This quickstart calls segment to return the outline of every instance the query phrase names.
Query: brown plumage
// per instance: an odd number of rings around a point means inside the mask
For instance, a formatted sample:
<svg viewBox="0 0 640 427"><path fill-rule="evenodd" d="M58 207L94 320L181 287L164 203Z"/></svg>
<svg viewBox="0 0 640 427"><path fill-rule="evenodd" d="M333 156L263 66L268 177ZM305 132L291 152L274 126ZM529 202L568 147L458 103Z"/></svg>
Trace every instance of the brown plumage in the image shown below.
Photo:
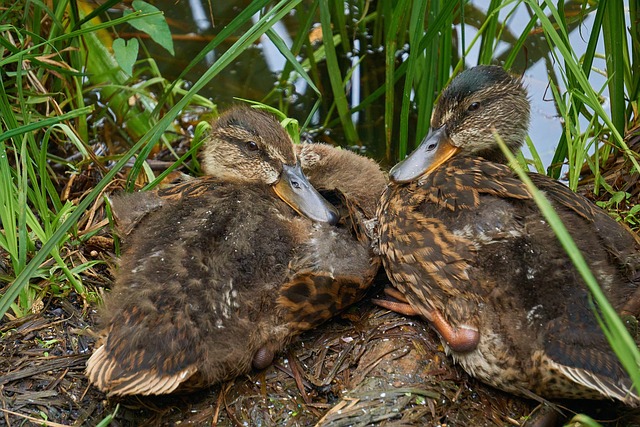
<svg viewBox="0 0 640 427"><path fill-rule="evenodd" d="M361 297L378 269L379 260L372 252L368 235L355 232L373 215L372 207L385 186L385 177L373 161L328 146L309 144L296 149L278 122L272 116L253 109L237 108L219 117L201 153L202 167L207 176L151 192L128 194L114 198L113 205L124 247L114 289L105 301L103 340L87 363L87 374L92 383L110 395L159 394L202 387L248 372L253 366L260 369L269 365L275 355L297 334L319 324ZM300 164L313 177L312 184L338 203L341 216L319 196L300 172ZM351 169L352 173L335 180L313 172L318 165L330 172ZM359 180L365 179L370 186L364 186ZM367 177L359 173L367 169ZM290 181L287 189L282 181Z"/></svg>
<svg viewBox="0 0 640 427"><path fill-rule="evenodd" d="M635 407L640 403L637 391L631 391L630 379L615 356L597 322L588 289L538 209L527 188L508 167L493 134L497 132L514 152L520 147L527 133L530 107L522 83L497 66L477 66L458 75L443 93L432 116L432 131L409 157L390 171L390 181L378 209L380 244L384 266L396 290L388 292L400 301L377 301L383 306L409 314L418 314L429 320L440 335L447 351L471 375L502 390L531 397L562 398L617 399ZM546 194L585 257L608 299L619 313L637 316L640 250L637 237L592 204L549 177L531 173L534 183Z"/></svg>

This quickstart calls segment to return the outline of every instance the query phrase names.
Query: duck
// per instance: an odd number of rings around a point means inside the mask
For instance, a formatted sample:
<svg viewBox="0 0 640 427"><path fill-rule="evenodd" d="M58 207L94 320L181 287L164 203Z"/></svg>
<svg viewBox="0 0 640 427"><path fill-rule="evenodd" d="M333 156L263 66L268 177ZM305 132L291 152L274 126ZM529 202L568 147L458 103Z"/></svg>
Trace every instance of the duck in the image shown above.
<svg viewBox="0 0 640 427"><path fill-rule="evenodd" d="M477 66L459 73L442 93L432 113L430 132L409 156L389 170L389 184L381 198L377 212L380 254L391 285L375 303L398 313L423 317L435 329L447 353L471 376L504 391L533 399L609 399L639 407L640 397L599 327L589 290L533 200L531 193L510 167L494 135L498 133L512 153L520 149L528 132L531 106L521 78L512 76L499 66ZM535 185L545 194L586 259L605 295L620 315L639 316L640 244L637 236L600 209L559 182L542 174L528 173Z"/></svg>
<svg viewBox="0 0 640 427"><path fill-rule="evenodd" d="M355 153L322 144L307 143L296 146L273 115L248 107L235 107L218 117L199 154L203 177L180 180L152 191L116 195L111 202L123 248L112 291L105 298L97 347L87 362L86 374L90 382L109 396L154 395L195 391L270 365L276 355L297 335L322 323L364 296L382 262L371 246L371 233L377 201L386 185L386 177L376 162ZM334 202L335 206L319 193L318 188Z"/></svg>

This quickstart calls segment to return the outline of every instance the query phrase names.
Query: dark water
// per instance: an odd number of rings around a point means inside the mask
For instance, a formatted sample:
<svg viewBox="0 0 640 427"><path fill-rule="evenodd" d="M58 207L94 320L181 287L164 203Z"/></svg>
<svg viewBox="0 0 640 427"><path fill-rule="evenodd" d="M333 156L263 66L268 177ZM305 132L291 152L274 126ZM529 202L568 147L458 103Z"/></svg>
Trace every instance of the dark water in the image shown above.
<svg viewBox="0 0 640 427"><path fill-rule="evenodd" d="M219 74L201 94L213 100L222 108L237 102L234 97L256 100L277 106L280 98L287 99L291 107L286 113L304 123L317 98L316 94L301 81L296 82L294 93L286 93L279 85L279 75L286 60L264 36L261 41L239 56L237 61ZM176 56L171 57L151 42L145 43L157 62L163 76L170 80L176 78L194 56L202 50L208 41L239 13L240 9L250 2L223 2L200 0L181 1L161 0L154 4L164 12L174 35L193 33L198 37L175 40ZM549 76L560 76L559 71L550 53L548 45L541 33L534 33L527 38L525 47L512 68L513 72L524 76L532 105L532 120L530 136L545 167L549 165L562 131L562 126L548 86ZM374 45L367 34L358 33L356 38L362 48L352 53L356 56L366 53L359 69L351 79L348 96L353 106L384 83L384 54L380 46ZM369 107L353 116L360 139L359 143L351 148L363 152L387 165L395 163L395 158L385 159L384 122L384 100L383 96ZM490 1L475 0L465 10L464 37L468 46L473 39ZM504 39L518 38L531 17L526 8L522 4L508 17ZM584 52L594 16L586 16L581 25L573 28L570 34L572 45L578 56ZM315 139L348 147L337 119L329 129L312 134ZM289 34L297 34L299 23L296 16L287 16L276 30L286 42ZM213 52L187 76L187 80L196 80L215 60L219 53ZM496 60L505 59L512 47L509 43L501 41L496 50ZM327 111L322 107L311 123L311 130L318 129L325 119ZM466 56L466 66L477 65L479 43ZM594 88L599 89L607 82L604 76L592 72L591 81ZM330 87L327 75L321 75L321 90L330 97ZM236 39L225 41L219 48L223 53ZM512 8L507 6L500 16L501 20L506 18ZM459 40L464 29L457 24L455 32ZM604 60L596 60L594 67L604 69ZM462 51L461 42L457 39L458 54ZM529 151L525 148L525 157L531 157ZM601 42L597 51L604 52ZM586 129L588 123L582 122L582 129ZM410 133L410 141L416 138ZM350 58L341 58L346 63ZM607 103L605 90L605 108Z"/></svg>

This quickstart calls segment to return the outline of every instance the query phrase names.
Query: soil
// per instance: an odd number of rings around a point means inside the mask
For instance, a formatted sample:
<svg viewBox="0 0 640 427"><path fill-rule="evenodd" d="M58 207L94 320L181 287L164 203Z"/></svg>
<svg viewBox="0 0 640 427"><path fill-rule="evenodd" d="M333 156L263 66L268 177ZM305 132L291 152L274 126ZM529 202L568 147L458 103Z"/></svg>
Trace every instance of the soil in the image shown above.
<svg viewBox="0 0 640 427"><path fill-rule="evenodd" d="M95 342L96 305L85 302L77 294L70 294L67 299L53 299L39 313L0 324L0 425L12 426L33 425L95 425L112 416L111 426L164 426L187 425L225 426L424 426L523 426L538 403L506 394L473 380L446 356L437 336L420 320L401 316L376 307L367 299L321 327L302 335L268 368L197 393L156 397L109 398L89 384L83 372ZM613 420L613 425L640 425L638 414L614 404L603 402L581 404L573 401L564 411L569 416L573 410L586 412L600 420ZM383 283L378 283L371 294L380 293Z"/></svg>

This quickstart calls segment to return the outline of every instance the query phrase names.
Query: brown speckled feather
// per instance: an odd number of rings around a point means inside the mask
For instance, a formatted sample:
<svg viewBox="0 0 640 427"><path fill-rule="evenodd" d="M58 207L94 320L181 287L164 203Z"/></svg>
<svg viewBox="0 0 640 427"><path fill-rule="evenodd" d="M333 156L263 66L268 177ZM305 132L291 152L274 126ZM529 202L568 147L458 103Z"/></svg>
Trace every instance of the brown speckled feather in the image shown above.
<svg viewBox="0 0 640 427"><path fill-rule="evenodd" d="M465 158L454 158L449 162L448 167L436 170L431 174L430 185L421 187L421 194L431 202L452 210L477 207L480 202L480 194L489 194L504 197L523 199L530 199L531 195L518 179L514 177L511 170L506 165L486 162L479 159Z"/></svg>
<svg viewBox="0 0 640 427"><path fill-rule="evenodd" d="M406 296L423 315L435 308L447 313L456 312L458 321L462 323L475 323L470 318L476 310L477 298L466 299L458 297L474 287L469 281L468 271L475 257L476 243L460 233L454 234L438 216L429 214L433 204L453 212L467 211L478 208L483 194L516 199L527 199L531 197L525 186L513 176L513 172L505 165L487 163L478 159L454 158L450 163L415 183L402 187L402 191L394 191L394 187L389 187L382 198L379 216L393 219L393 224L381 220L379 226L381 231L380 244L381 250L389 260L387 271L394 275L399 287L412 287ZM417 281L418 276L427 281L442 284L436 287L424 287ZM490 230L492 239L499 237L499 230ZM456 298L457 304L453 304L452 298ZM495 179L501 180L496 184ZM445 311L445 304L449 306Z"/></svg>
<svg viewBox="0 0 640 427"><path fill-rule="evenodd" d="M346 213L338 224L316 223L299 214L277 196L270 185L258 182L235 182L228 180L235 173L217 165L216 175L191 180L154 191L114 197L113 207L120 224L124 247L114 289L106 300L103 316L103 340L87 363L87 375L94 385L112 395L143 394L161 394L202 387L245 373L253 367L264 368L295 335L326 320L361 297L373 278L380 262L372 253L369 237L354 232L365 215L358 208L360 199L372 206L386 183L379 168L371 179L379 184L367 194L360 194L357 173L333 182L329 188L319 176L312 184L320 186L339 202L339 208ZM217 141L218 148L254 159L254 146L244 153L244 142L233 140L226 147L224 141ZM225 121L241 129L241 135L251 128L237 118ZM269 157L269 164L260 166L269 178L278 162ZM228 158L208 149L207 158L226 162ZM336 149L324 146L316 157L323 160ZM278 158L296 158L289 141L290 154L265 152ZM279 135L280 124L273 120L274 134ZM339 162L361 161L358 155ZM259 138L251 132L247 132L251 143ZM336 168L346 170L349 166L339 163ZM244 167L251 173L258 168Z"/></svg>
<svg viewBox="0 0 640 427"><path fill-rule="evenodd" d="M503 390L527 396L539 395L545 398L614 398L632 406L640 405L637 392L631 392L631 382L609 345L596 320L593 301L585 284L523 184L507 166L494 138L494 128L514 151L521 145L528 123L529 107L522 84L497 67L478 67L461 74L444 93L434 113L432 125L436 131L405 161L391 169L392 182L382 196L378 210L380 245L384 265L392 282L413 310L432 322L452 356L472 375ZM531 174L532 181L546 194L584 256L606 295L616 310L637 316L640 255L638 239L596 207L561 184L545 176ZM412 179L421 164L425 171ZM431 159L443 159L439 162L431 166Z"/></svg>
<svg viewBox="0 0 640 427"><path fill-rule="evenodd" d="M367 229L367 221L373 220L377 201L386 184L386 179L374 161L345 150L339 150L325 144L302 144L295 147L304 171L314 186L339 209L342 217L337 227L329 231L317 224L306 244L307 248L290 265L291 275L281 289L278 301L289 312L288 319L301 330L308 329L321 323L361 298L376 274L381 263L380 257L374 253L371 244L371 234Z"/></svg>

